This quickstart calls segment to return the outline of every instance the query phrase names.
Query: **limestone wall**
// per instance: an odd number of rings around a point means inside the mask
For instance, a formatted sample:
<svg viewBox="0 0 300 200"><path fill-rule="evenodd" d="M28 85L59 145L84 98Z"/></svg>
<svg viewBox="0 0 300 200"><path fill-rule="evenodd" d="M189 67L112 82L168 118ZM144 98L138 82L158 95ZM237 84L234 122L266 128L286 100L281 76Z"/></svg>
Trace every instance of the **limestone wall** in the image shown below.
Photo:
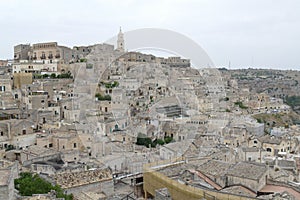
<svg viewBox="0 0 300 200"><path fill-rule="evenodd" d="M111 180L107 180L109 181L98 182L87 184L85 184L78 186L66 189L65 190L67 194L84 192L92 190L96 190L100 192L100 191L105 193L108 196L113 194L113 188L114 190L113 181Z"/></svg>

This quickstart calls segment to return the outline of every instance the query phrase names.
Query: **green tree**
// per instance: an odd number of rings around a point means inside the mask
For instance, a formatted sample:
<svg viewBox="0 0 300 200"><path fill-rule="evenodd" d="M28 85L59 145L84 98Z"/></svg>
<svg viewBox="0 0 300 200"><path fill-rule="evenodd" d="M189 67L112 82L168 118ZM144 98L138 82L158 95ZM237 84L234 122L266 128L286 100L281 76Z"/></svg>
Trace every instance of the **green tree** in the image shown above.
<svg viewBox="0 0 300 200"><path fill-rule="evenodd" d="M55 77L56 79L56 75L57 74L53 73L49 76L54 79Z"/></svg>
<svg viewBox="0 0 300 200"><path fill-rule="evenodd" d="M67 200L71 200L73 199L73 195L66 195L60 186L58 185L53 186L53 185L40 177L37 174L33 175L32 173L28 172L23 172L21 173L20 174L20 178L14 180L15 188L15 189L19 190L19 193L23 196L32 196L32 194L46 194L52 190L56 190L56 197L60 198L64 198Z"/></svg>
<svg viewBox="0 0 300 200"><path fill-rule="evenodd" d="M65 78L69 78L69 79L74 77L72 76L71 72L66 72L68 73L63 73L59 75L58 74L56 78L60 78L64 79Z"/></svg>
<svg viewBox="0 0 300 200"><path fill-rule="evenodd" d="M156 139L158 140L156 141L158 145L159 144L160 145L164 145L165 144L164 140L160 139Z"/></svg>
<svg viewBox="0 0 300 200"><path fill-rule="evenodd" d="M173 138L169 136L166 136L164 139L165 143L167 144L173 141Z"/></svg>

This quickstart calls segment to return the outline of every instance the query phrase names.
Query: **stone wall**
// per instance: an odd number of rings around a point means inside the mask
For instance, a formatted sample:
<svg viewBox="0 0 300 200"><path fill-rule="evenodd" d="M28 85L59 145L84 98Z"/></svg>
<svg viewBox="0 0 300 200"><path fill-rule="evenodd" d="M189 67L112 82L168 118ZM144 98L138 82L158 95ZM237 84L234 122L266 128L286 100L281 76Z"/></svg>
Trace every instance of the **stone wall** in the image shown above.
<svg viewBox="0 0 300 200"><path fill-rule="evenodd" d="M0 186L0 199L7 200L5 199L9 200L10 199L9 196L9 192L8 185L4 185Z"/></svg>
<svg viewBox="0 0 300 200"><path fill-rule="evenodd" d="M228 186L233 185L238 185L240 184L246 187L247 187L255 192L256 192L263 188L266 184L266 179L267 173L265 173L259 180L255 180L243 178L237 177L232 176L228 175Z"/></svg>
<svg viewBox="0 0 300 200"><path fill-rule="evenodd" d="M55 173L56 173L56 171L53 166L44 164L32 164L31 167L32 171L38 173L42 173L51 175Z"/></svg>
<svg viewBox="0 0 300 200"><path fill-rule="evenodd" d="M108 180L106 181L98 182L87 184L82 185L70 188L65 189L65 190L67 194L84 192L92 190L97 190L98 192L102 192L109 196L113 194L114 187L113 182L113 180Z"/></svg>
<svg viewBox="0 0 300 200"><path fill-rule="evenodd" d="M50 160L53 159L58 159L60 155L59 153L54 154L45 156L38 157L34 157L30 155L27 154L21 153L21 161L23 166L26 166L31 164L35 162L44 161ZM26 156L28 155L28 157Z"/></svg>

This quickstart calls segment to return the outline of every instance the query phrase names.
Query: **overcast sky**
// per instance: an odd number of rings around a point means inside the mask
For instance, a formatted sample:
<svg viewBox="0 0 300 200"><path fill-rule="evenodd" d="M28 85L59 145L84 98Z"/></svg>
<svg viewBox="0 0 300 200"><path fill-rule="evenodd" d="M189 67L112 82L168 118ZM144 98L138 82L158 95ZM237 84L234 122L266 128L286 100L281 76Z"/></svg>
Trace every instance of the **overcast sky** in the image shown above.
<svg viewBox="0 0 300 200"><path fill-rule="evenodd" d="M0 0L0 23L1 27L0 36L0 59L13 58L13 46L20 43L31 43L55 41L62 45L72 46L77 45L88 45L103 42L117 34L120 25L124 31L145 28L162 28L172 30L184 34L199 44L208 54L217 66L228 66L229 60L232 67L252 67L300 69L300 0L294 0L172 0L153 0L149 1L135 0L55 0L48 1L44 0Z"/></svg>

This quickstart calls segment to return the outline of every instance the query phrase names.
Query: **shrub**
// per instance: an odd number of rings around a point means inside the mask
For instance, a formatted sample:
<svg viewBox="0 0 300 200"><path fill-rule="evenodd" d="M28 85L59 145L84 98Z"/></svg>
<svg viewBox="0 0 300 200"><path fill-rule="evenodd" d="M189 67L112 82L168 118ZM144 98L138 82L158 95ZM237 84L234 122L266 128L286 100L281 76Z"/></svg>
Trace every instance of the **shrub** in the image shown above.
<svg viewBox="0 0 300 200"><path fill-rule="evenodd" d="M137 140L136 144L138 145L142 145L147 147L148 148L150 144L152 146L150 147L155 147L153 143L152 142L151 138L147 137L138 137Z"/></svg>
<svg viewBox="0 0 300 200"><path fill-rule="evenodd" d="M237 105L242 109L247 109L248 107L242 104L244 103L241 102L236 102L233 104Z"/></svg>
<svg viewBox="0 0 300 200"><path fill-rule="evenodd" d="M5 150L6 151L14 150L16 148L12 145L10 143Z"/></svg>
<svg viewBox="0 0 300 200"><path fill-rule="evenodd" d="M258 118L257 121L259 123L263 123L263 120L260 118Z"/></svg>
<svg viewBox="0 0 300 200"><path fill-rule="evenodd" d="M56 74L54 73L53 73L49 76L52 78L56 78Z"/></svg>
<svg viewBox="0 0 300 200"><path fill-rule="evenodd" d="M56 78L63 78L61 79L66 78L73 78L73 75L72 77L71 72L67 72L69 73L63 73L59 75L58 74Z"/></svg>
<svg viewBox="0 0 300 200"><path fill-rule="evenodd" d="M119 86L119 83L116 81L115 81L111 83L102 83L100 84L104 84L106 88L113 88Z"/></svg>
<svg viewBox="0 0 300 200"><path fill-rule="evenodd" d="M111 96L109 95L102 96L100 93L98 93L94 96L100 101L111 101Z"/></svg>
<svg viewBox="0 0 300 200"><path fill-rule="evenodd" d="M169 136L166 136L164 139L165 143L167 144L173 141L173 138Z"/></svg>
<svg viewBox="0 0 300 200"><path fill-rule="evenodd" d="M40 177L37 174L33 175L32 173L28 172L24 172L20 173L20 178L14 180L15 188L15 189L19 190L19 191L22 196L32 196L32 194L46 194L52 190L56 190L56 197L61 198L65 198L65 200L71 200L73 199L73 195L67 195L63 192L62 188L58 185L53 186L53 185Z"/></svg>
<svg viewBox="0 0 300 200"><path fill-rule="evenodd" d="M173 138L168 136L163 139L165 140L160 139L156 139L156 140L152 142L152 139L143 134L139 133L138 135L136 144L138 145L142 145L147 147L148 148L150 147L148 146L155 147L156 147L157 144L162 145L167 144L173 141L174 141Z"/></svg>
<svg viewBox="0 0 300 200"><path fill-rule="evenodd" d="M160 145L164 145L165 144L164 140L160 139L158 139L157 138L156 143Z"/></svg>

